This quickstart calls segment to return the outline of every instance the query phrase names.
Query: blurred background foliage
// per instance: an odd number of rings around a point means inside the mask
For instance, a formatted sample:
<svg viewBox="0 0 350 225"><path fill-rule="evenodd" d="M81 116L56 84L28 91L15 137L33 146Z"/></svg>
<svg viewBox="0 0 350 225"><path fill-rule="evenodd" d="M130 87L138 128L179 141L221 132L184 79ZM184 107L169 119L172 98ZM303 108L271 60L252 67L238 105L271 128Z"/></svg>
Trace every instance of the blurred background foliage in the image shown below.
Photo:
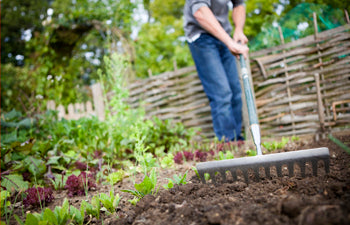
<svg viewBox="0 0 350 225"><path fill-rule="evenodd" d="M13 109L24 112L30 115L44 108L46 100L55 100L57 104L66 105L70 103L81 102L91 98L88 86L98 81L98 69L104 70L104 64L103 57L114 52L124 55L129 62L130 67L126 76L131 80L136 77L143 78L149 76L149 69L154 74L172 70L175 62L179 68L194 64L184 38L182 9L186 0L24 0L1 0L1 103L1 110L7 112ZM344 14L344 9L350 11L350 2L338 0L295 1L283 0L250 0L246 2L247 15L245 32L250 41L249 47L253 51L279 44L278 25L282 27L286 41L294 40L313 33L312 12L317 12L318 17L319 31L330 29L345 23Z"/></svg>

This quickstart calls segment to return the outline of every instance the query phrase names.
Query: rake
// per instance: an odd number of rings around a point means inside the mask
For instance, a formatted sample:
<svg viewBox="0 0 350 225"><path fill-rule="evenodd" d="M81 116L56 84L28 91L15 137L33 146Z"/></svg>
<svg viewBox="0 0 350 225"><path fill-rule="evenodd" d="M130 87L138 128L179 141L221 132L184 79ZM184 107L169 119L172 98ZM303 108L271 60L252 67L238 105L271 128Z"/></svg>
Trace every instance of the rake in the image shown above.
<svg viewBox="0 0 350 225"><path fill-rule="evenodd" d="M306 172L305 172L307 163L311 163L312 167L312 175L317 177L318 162L323 160L326 173L329 173L329 149L325 147L319 148L295 151L262 155L261 144L260 129L257 114L254 105L254 101L250 84L246 63L243 56L240 55L241 72L248 111L250 129L256 149L258 155L254 156L217 161L202 162L196 164L197 171L203 183L206 183L205 174L209 174L211 179L214 184L217 183L216 173L220 173L223 182L227 182L227 170L231 173L234 182L237 180L237 175L239 171L243 174L244 179L247 184L249 181L249 175L252 170L254 174L255 181L259 181L260 177L259 174L262 167L265 173L265 177L271 178L271 169L274 167L279 178L283 176L282 170L283 166L287 166L289 178L295 174L294 165L297 164L300 169L301 176L306 178Z"/></svg>

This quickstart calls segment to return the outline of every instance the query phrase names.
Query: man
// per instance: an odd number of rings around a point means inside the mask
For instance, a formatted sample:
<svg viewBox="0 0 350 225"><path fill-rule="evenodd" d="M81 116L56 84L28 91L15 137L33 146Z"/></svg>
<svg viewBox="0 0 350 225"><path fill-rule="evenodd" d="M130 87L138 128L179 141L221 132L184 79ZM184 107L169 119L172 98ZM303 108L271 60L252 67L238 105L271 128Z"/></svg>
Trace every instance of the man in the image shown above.
<svg viewBox="0 0 350 225"><path fill-rule="evenodd" d="M184 11L185 20L184 27L185 33L193 59L195 63L198 74L210 103L214 131L219 140L225 139L225 141L244 140L241 135L242 117L242 112L241 89L234 55L238 56L240 54L247 58L249 49L245 44L249 41L243 32L245 20L245 11L244 0L232 0L233 6L232 16L235 27L233 38L229 37L232 31L232 27L229 21L228 16L229 9L228 4L229 0L186 0Z"/></svg>

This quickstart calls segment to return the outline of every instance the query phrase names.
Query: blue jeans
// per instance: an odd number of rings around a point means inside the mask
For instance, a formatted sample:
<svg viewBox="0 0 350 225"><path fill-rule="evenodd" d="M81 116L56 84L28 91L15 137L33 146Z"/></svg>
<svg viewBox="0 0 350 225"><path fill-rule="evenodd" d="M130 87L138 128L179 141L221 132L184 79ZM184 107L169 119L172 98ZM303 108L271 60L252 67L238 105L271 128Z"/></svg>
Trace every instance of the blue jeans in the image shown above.
<svg viewBox="0 0 350 225"><path fill-rule="evenodd" d="M196 66L197 72L209 101L211 109L214 131L219 140L225 139L225 141L244 140L241 136L242 116L242 111L241 88L237 70L235 57L221 41L209 34L202 34L196 41L189 43L189 47Z"/></svg>

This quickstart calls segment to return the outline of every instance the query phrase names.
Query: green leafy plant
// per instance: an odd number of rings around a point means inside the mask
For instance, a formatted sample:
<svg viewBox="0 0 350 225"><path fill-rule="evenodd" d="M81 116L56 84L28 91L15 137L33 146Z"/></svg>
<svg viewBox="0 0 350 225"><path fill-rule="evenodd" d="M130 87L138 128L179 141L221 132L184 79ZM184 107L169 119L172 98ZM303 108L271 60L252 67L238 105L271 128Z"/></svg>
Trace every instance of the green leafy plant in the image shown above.
<svg viewBox="0 0 350 225"><path fill-rule="evenodd" d="M123 180L125 173L125 171L121 169L118 170L118 171L108 174L107 178L105 179L112 185L113 185Z"/></svg>
<svg viewBox="0 0 350 225"><path fill-rule="evenodd" d="M161 159L161 167L164 168L170 168L174 166L174 155L171 153L169 153Z"/></svg>
<svg viewBox="0 0 350 225"><path fill-rule="evenodd" d="M174 184L181 185L187 184L186 179L188 171L186 171L183 175L179 174L179 175L174 174L173 177L175 179L167 178L168 180L168 184L162 186L164 187L162 188L169 189L173 188Z"/></svg>
<svg viewBox="0 0 350 225"><path fill-rule="evenodd" d="M18 217L19 216L15 216L15 218L19 224L31 225L38 224L48 224L59 225L63 225L67 224L67 223L70 218L74 218L74 215L70 214L69 208L74 208L73 206L69 207L69 203L67 199L65 198L63 202L62 207L60 206L56 206L53 212L51 209L47 208L40 213L28 213L26 217L25 223L22 222ZM71 212L74 211L73 209Z"/></svg>
<svg viewBox="0 0 350 225"><path fill-rule="evenodd" d="M218 156L217 160L233 159L234 157L233 153L231 151L227 151L224 153L221 151L218 152Z"/></svg>
<svg viewBox="0 0 350 225"><path fill-rule="evenodd" d="M18 192L19 191L23 191L27 189L28 189L29 183L29 182L23 180L23 176L17 174L3 175L3 172L1 175L1 186L6 188L6 190L12 193Z"/></svg>
<svg viewBox="0 0 350 225"><path fill-rule="evenodd" d="M8 221L10 216L12 215L13 209L10 209L11 204L12 203L8 200L11 195L11 193L5 190L1 190L1 203L0 207L1 213L1 218L5 218L6 221ZM7 215L8 214L10 215Z"/></svg>
<svg viewBox="0 0 350 225"><path fill-rule="evenodd" d="M121 191L132 194L133 195L139 199L143 198L146 195L151 194L153 195L157 193L157 174L155 170L154 169L150 172L150 176L145 175L145 176L142 182L138 184L136 183L134 186L136 190L121 190Z"/></svg>
<svg viewBox="0 0 350 225"><path fill-rule="evenodd" d="M80 210L74 207L75 206L70 206L69 214L71 219L77 223L77 224L82 225L84 222L85 211L84 210L83 203ZM85 202L84 200L83 202Z"/></svg>
<svg viewBox="0 0 350 225"><path fill-rule="evenodd" d="M109 195L105 194L106 193L101 193L99 198L102 204L110 213L114 213L116 210L118 206L121 199L121 198L118 193L115 196L113 189L111 189Z"/></svg>
<svg viewBox="0 0 350 225"><path fill-rule="evenodd" d="M274 151L278 149L283 149L288 142L289 142L289 138L285 137L282 137L281 141L280 142L273 140L275 141L267 142L263 142L262 145L264 147L269 151Z"/></svg>
<svg viewBox="0 0 350 225"><path fill-rule="evenodd" d="M82 201L81 207L81 211L86 211L86 214L90 215L99 219L100 215L100 213L101 205L99 196L95 196L91 199L91 203L90 203L86 201Z"/></svg>
<svg viewBox="0 0 350 225"><path fill-rule="evenodd" d="M249 156L256 156L257 154L255 150L252 150L250 149L246 151L246 154Z"/></svg>
<svg viewBox="0 0 350 225"><path fill-rule="evenodd" d="M5 190L1 190L1 216L2 218L5 214L7 210L7 209L11 204L11 202L7 199L11 196L10 192L9 192Z"/></svg>
<svg viewBox="0 0 350 225"><path fill-rule="evenodd" d="M200 181L200 179L201 179L197 169L196 167L192 166L191 168L195 173Z"/></svg>

